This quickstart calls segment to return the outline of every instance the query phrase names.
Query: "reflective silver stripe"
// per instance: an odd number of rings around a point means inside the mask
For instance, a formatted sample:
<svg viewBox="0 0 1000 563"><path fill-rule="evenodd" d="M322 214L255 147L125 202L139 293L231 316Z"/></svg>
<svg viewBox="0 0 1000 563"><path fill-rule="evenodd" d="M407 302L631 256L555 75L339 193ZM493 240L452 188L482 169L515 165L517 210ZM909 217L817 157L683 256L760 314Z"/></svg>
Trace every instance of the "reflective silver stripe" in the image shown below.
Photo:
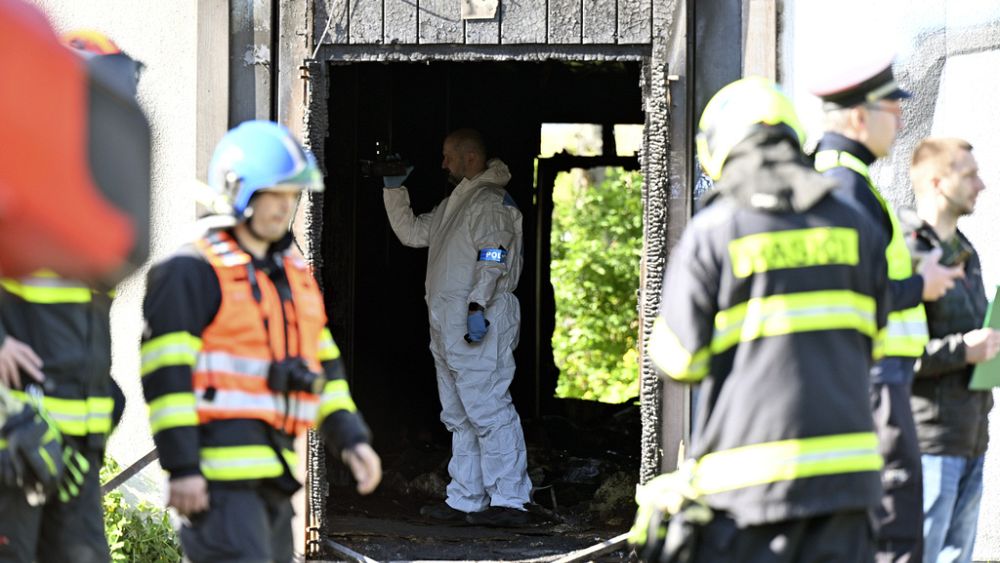
<svg viewBox="0 0 1000 563"><path fill-rule="evenodd" d="M345 388L345 389L323 393L320 399L320 402L323 403L339 401L344 399L353 400L349 390Z"/></svg>
<svg viewBox="0 0 1000 563"><path fill-rule="evenodd" d="M778 311L758 316L749 314L743 317L742 322L735 324L724 330L714 332L713 341L729 338L732 333L742 331L747 324L747 320L752 320L755 325L763 325L773 319L784 318L820 317L827 315L840 313L853 315L871 325L875 325L875 315L868 311L861 310L855 307L847 306L817 306L806 309L799 309Z"/></svg>
<svg viewBox="0 0 1000 563"><path fill-rule="evenodd" d="M271 361L238 356L219 351L212 352L203 352L199 354L195 368L196 371L217 371L266 378Z"/></svg>
<svg viewBox="0 0 1000 563"><path fill-rule="evenodd" d="M709 453L698 460L693 473L694 479L692 485L703 494L714 494L740 488L826 475L871 471L876 471L882 467L882 457L878 451L878 440L874 433L864 432L785 440L755 444Z"/></svg>
<svg viewBox="0 0 1000 563"><path fill-rule="evenodd" d="M236 266L246 264L250 262L249 256L245 255L228 254L219 257L221 263L225 266Z"/></svg>
<svg viewBox="0 0 1000 563"><path fill-rule="evenodd" d="M274 451L266 446L238 446L234 447L206 448L201 449L201 469L206 478L213 480L229 480L252 479L266 477L276 477L284 471L283 466Z"/></svg>
<svg viewBox="0 0 1000 563"><path fill-rule="evenodd" d="M303 401L293 397L290 402L289 414L297 419L310 422L314 422L319 411L319 401Z"/></svg>
<svg viewBox="0 0 1000 563"><path fill-rule="evenodd" d="M55 277L49 277L27 276L29 277L17 278L15 280L24 286L54 288L81 289L90 289L87 285L71 280Z"/></svg>
<svg viewBox="0 0 1000 563"><path fill-rule="evenodd" d="M179 357L183 355L192 356L198 353L197 349L189 344L185 343L175 344L157 347L150 352L141 355L141 364L146 365L155 363L161 358L168 356L175 356Z"/></svg>
<svg viewBox="0 0 1000 563"><path fill-rule="evenodd" d="M240 391L228 390L216 390L210 402L204 399L205 390L197 390L195 394L197 398L197 410L202 411L223 411L237 409L247 409L279 412L283 411L284 399L280 396L269 394L253 394Z"/></svg>
<svg viewBox="0 0 1000 563"><path fill-rule="evenodd" d="M178 406L165 407L150 413L150 425L155 428L160 420L178 414L187 414L192 413L192 409L190 405L176 405Z"/></svg>
<svg viewBox="0 0 1000 563"><path fill-rule="evenodd" d="M887 334L891 337L913 337L915 338L926 337L926 323L922 323L918 321L903 321L895 318L891 318L887 324L886 329Z"/></svg>
<svg viewBox="0 0 1000 563"><path fill-rule="evenodd" d="M89 416L85 414L81 415L66 414L49 410L47 413L57 424L71 424L75 423L80 424L85 424L89 417L95 419L102 418L110 418L110 415L97 415Z"/></svg>
<svg viewBox="0 0 1000 563"><path fill-rule="evenodd" d="M196 394L197 400L197 408L199 412L220 414L235 410L248 410L263 411L274 416L284 417L286 412L286 402L284 396L269 394L255 394L232 390L216 390L212 400L208 401L204 399L205 391L198 390ZM315 419L318 412L318 401L302 401L292 397L291 402L292 408L288 409L288 414L296 419L311 421Z"/></svg>
<svg viewBox="0 0 1000 563"><path fill-rule="evenodd" d="M840 459L848 457L867 455L871 455L877 453L874 449L858 447L854 449L848 449L832 452L820 452L800 455L781 461L785 463L802 463Z"/></svg>
<svg viewBox="0 0 1000 563"><path fill-rule="evenodd" d="M232 241L220 234L216 234L208 237L200 243L203 253L227 267L243 265L250 262L250 256L244 252Z"/></svg>
<svg viewBox="0 0 1000 563"><path fill-rule="evenodd" d="M224 460L218 459L208 460L202 459L201 466L216 470L228 469L242 467L269 466L278 463L277 456L270 456L253 459L242 459Z"/></svg>

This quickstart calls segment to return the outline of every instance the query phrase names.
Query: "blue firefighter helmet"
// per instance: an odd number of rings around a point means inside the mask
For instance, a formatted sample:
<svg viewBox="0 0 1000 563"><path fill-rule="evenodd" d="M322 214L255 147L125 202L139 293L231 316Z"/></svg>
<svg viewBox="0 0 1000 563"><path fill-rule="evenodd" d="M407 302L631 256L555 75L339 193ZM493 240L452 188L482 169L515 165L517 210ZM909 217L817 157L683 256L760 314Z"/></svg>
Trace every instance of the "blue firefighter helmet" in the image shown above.
<svg viewBox="0 0 1000 563"><path fill-rule="evenodd" d="M284 126L270 121L254 120L244 122L227 132L215 149L209 168L209 185L226 199L237 218L243 217L253 195L260 190L324 191L323 179L313 155L302 147Z"/></svg>

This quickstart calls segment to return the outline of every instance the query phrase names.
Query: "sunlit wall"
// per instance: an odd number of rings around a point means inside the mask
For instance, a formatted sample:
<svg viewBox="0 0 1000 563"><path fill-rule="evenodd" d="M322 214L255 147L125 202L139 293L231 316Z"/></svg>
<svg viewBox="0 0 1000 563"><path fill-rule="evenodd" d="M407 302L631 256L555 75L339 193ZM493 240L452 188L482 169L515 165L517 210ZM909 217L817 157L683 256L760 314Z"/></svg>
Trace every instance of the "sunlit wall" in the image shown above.
<svg viewBox="0 0 1000 563"><path fill-rule="evenodd" d="M818 100L807 93L811 75L822 71L827 57L862 57L874 48L887 47L899 53L894 69L900 82L916 95L904 105L904 129L890 157L873 169L874 177L889 199L898 205L913 203L908 177L908 164L915 144L928 135L960 136L971 142L988 190L979 197L976 213L960 221L960 229L973 241L982 258L984 280L988 289L1000 283L1000 230L995 226L1000 213L1000 105L996 104L1000 83L1000 1L899 0L824 2L786 0L783 6L779 60L781 80L797 103L809 129L813 144L821 132L821 114ZM1000 560L1000 445L1000 418L993 409L990 432L995 437L986 455L985 482L975 560Z"/></svg>

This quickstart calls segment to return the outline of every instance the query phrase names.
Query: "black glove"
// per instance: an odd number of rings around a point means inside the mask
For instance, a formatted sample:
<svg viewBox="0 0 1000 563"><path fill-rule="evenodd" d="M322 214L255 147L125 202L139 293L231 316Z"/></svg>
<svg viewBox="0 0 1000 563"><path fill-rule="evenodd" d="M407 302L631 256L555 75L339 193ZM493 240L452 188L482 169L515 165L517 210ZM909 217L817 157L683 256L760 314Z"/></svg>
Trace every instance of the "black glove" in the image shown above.
<svg viewBox="0 0 1000 563"><path fill-rule="evenodd" d="M46 494L56 489L64 471L64 466L61 437L54 424L36 410L33 406L26 404L20 412L9 418L0 430L0 434L7 440L8 451L13 455L18 457L28 471L24 472L24 480L30 485L34 485Z"/></svg>
<svg viewBox="0 0 1000 563"><path fill-rule="evenodd" d="M24 482L24 469L23 464L18 456L11 450L5 446L0 452L0 485L12 488L21 488Z"/></svg>

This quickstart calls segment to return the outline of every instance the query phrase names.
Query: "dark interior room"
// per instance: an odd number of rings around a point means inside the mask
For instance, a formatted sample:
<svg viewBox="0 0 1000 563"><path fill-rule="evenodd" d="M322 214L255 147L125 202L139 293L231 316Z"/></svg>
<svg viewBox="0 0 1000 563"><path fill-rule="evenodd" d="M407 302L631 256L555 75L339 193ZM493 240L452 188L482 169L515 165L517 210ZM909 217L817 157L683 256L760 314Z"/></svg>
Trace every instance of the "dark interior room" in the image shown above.
<svg viewBox="0 0 1000 563"><path fill-rule="evenodd" d="M507 62L335 63L329 67L328 128L325 155L327 189L322 197L321 231L317 274L324 288L330 328L346 360L353 397L375 435L374 445L383 458L387 477L377 497L395 497L398 515L390 508L380 516L406 518L409 507L398 498L434 493L414 487L411 480L427 472L443 474L450 446L449 435L439 420L440 407L429 343L427 312L423 296L427 250L404 247L391 230L383 207L381 178L364 176L361 161L375 157L377 143L415 166L407 182L415 214L430 211L451 189L441 168L441 143L448 132L461 127L477 128L485 138L489 155L504 160L513 175L507 189L523 214L524 268L516 294L521 305L521 332L515 355L517 371L510 393L522 420L529 449L529 471L536 489L534 501L553 510L572 503L572 486L559 486L559 498L547 488L558 476L538 468L540 452L563 451L582 458L611 455L638 474L638 415L634 400L616 406L554 397L559 372L553 360L551 338L556 310L549 275L551 195L555 175L562 170L608 166L638 169L638 156L617 156L612 132L614 124L642 124L643 116L639 61L569 61ZM585 123L602 125L604 154L593 156L558 155L539 160L542 123ZM331 516L350 506L374 506L379 500L362 499L352 493L340 464L328 463L331 494L327 506Z"/></svg>

